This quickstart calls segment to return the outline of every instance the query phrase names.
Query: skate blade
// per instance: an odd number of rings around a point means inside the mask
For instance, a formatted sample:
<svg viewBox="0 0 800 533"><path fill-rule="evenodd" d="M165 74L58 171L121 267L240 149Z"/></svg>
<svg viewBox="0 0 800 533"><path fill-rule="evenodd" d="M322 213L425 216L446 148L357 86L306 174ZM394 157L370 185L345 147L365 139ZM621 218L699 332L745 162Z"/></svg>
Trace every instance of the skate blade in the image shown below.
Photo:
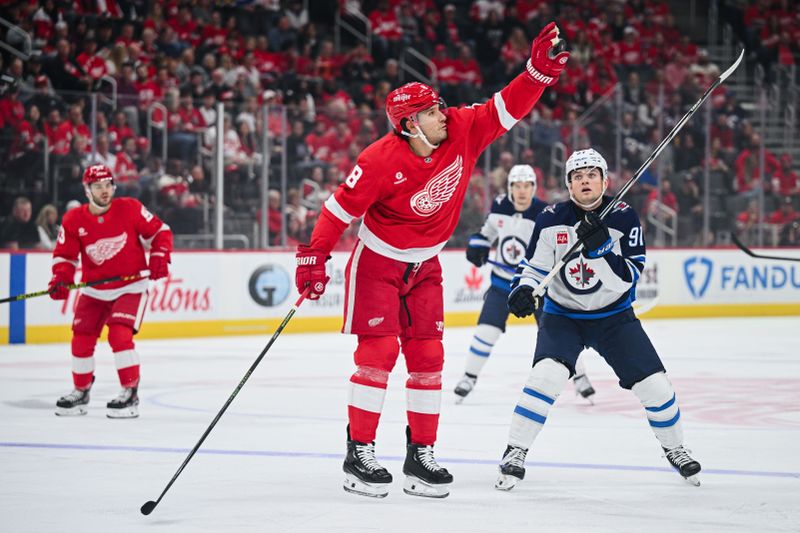
<svg viewBox="0 0 800 533"><path fill-rule="evenodd" d="M701 483L699 479L696 475L695 475L684 478L686 482L696 487L700 487Z"/></svg>
<svg viewBox="0 0 800 533"><path fill-rule="evenodd" d="M107 417L113 419L118 419L137 418L139 415L137 406L120 409L107 409Z"/></svg>
<svg viewBox="0 0 800 533"><path fill-rule="evenodd" d="M445 484L433 484L427 483L413 476L407 476L404 486L404 492L409 495L434 498L446 498L449 494L449 483Z"/></svg>
<svg viewBox="0 0 800 533"><path fill-rule="evenodd" d="M373 484L367 483L350 474L346 474L343 485L343 489L347 492L362 496L377 498L385 498L388 494L388 488L389 484Z"/></svg>
<svg viewBox="0 0 800 533"><path fill-rule="evenodd" d="M515 476L500 474L498 478L495 483L495 489L503 491L509 491L515 487L517 483L521 480Z"/></svg>
<svg viewBox="0 0 800 533"><path fill-rule="evenodd" d="M55 413L56 416L77 416L86 415L88 412L87 406L82 405L71 408L67 408L57 407Z"/></svg>

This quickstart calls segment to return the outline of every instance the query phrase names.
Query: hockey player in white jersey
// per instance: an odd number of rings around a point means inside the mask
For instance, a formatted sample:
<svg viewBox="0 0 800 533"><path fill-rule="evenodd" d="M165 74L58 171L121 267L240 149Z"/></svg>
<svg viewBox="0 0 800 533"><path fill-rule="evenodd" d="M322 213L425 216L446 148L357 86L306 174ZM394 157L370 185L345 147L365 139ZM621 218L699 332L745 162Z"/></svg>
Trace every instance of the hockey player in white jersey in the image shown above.
<svg viewBox="0 0 800 533"><path fill-rule="evenodd" d="M491 274L491 285L484 296L484 301L467 358L465 372L454 391L459 404L474 389L479 375L498 339L505 331L509 311L507 301L513 275L530 241L536 217L548 205L535 197L537 185L534 169L528 165L514 165L508 173L508 194L496 198L481 230L470 237L466 252L467 260L479 268L487 263L491 247L495 245L496 255ZM577 393L590 400L595 393L579 358L574 379ZM538 322L542 310L538 309L534 313Z"/></svg>
<svg viewBox="0 0 800 533"><path fill-rule="evenodd" d="M574 152L567 161L565 181L571 200L546 208L538 218L524 261L520 265L520 277L509 296L509 309L518 317L530 316L539 304L533 296L535 288L577 240L582 244L582 250L568 257L545 294L532 368L513 413L508 444L499 467L500 473L494 487L508 491L524 478L526 454L545 423L550 407L554 404L570 375L574 374L574 364L585 346L593 347L613 369L621 387L631 390L643 405L647 419L670 464L690 483L699 485L696 475L702 469L683 446L682 424L676 396L661 361L632 309L636 284L644 268L646 254L643 234L637 213L625 203L619 201L603 220L598 215L612 199L604 195L608 182L606 162L597 151L590 149Z"/></svg>

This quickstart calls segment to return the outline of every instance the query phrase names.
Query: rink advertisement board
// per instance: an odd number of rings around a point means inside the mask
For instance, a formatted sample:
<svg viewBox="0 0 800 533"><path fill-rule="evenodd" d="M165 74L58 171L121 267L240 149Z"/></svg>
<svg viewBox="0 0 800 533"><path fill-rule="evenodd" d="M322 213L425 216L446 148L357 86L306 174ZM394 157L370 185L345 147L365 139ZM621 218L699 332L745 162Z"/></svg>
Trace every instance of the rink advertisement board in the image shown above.
<svg viewBox="0 0 800 533"><path fill-rule="evenodd" d="M271 335L297 298L294 286L294 253L260 252L175 252L170 277L151 283L144 322L139 338L157 338L252 334ZM637 294L646 318L722 316L800 315L800 263L753 259L737 250L686 249L682 250L653 250L648 253L647 267L638 285ZM0 343L64 342L70 338L69 331L77 295L73 293L67 301L55 302L45 296L0 305ZM444 251L440 257L444 274L445 323L448 327L475 325L485 291L490 284L490 267L476 268L465 260L463 251ZM337 251L328 265L331 280L323 297L317 301L305 301L285 332L335 331L341 328L344 299L344 272L349 254ZM0 297L44 290L50 277L51 257L49 253L33 252L25 254L0 253ZM800 258L800 250L781 250L781 254Z"/></svg>

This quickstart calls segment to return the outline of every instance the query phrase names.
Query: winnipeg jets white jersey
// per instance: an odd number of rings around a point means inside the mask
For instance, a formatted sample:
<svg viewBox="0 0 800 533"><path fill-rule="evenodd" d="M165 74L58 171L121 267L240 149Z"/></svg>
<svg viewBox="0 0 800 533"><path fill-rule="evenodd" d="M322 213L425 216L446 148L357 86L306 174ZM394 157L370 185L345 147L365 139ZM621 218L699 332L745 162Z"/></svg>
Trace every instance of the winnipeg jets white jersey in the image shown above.
<svg viewBox="0 0 800 533"><path fill-rule="evenodd" d="M493 201L491 209L480 232L489 243L495 243L495 261L508 266L504 268L494 265L492 269L492 284L508 292L510 291L510 282L518 265L525 257L525 253L534 230L534 221L547 204L538 199L534 198L530 206L524 211L517 211L511 199L505 195L500 195Z"/></svg>
<svg viewBox="0 0 800 533"><path fill-rule="evenodd" d="M646 255L643 232L638 216L632 208L623 202L619 202L604 219L614 246L610 252L599 258L589 259L579 252L573 254L549 284L545 296L544 312L580 319L593 319L606 317L630 308L635 298L635 286L644 268ZM546 207L537 219L525 260L520 264L519 283L536 287L578 239L575 230L585 212L570 201ZM602 205L596 211L600 212L610 201L610 197L604 197Z"/></svg>

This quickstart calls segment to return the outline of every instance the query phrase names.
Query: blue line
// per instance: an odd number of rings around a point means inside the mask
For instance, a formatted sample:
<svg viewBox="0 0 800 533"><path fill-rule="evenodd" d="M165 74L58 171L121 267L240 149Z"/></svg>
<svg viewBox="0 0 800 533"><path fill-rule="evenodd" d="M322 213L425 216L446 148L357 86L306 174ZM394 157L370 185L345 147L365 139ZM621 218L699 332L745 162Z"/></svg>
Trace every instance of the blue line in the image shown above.
<svg viewBox="0 0 800 533"><path fill-rule="evenodd" d="M9 310L9 344L24 344L26 340L25 335L26 315L25 317L26 305L25 299L11 302ZM11 296L17 296L25 293L26 287L26 254L10 254L9 272L10 276L9 291Z"/></svg>
<svg viewBox="0 0 800 533"><path fill-rule="evenodd" d="M87 451L115 451L149 453L163 453L186 454L191 450L187 448L109 445L32 443L20 442L0 442L0 448L49 449ZM628 465L546 462L528 461L527 465L536 467L587 470L662 472L674 473L674 469L670 466L663 467ZM286 452L279 451L214 449L202 448L196 453L212 455L311 458L342 460L345 455L338 453ZM793 478L800 479L800 472L755 471L723 469L703 469L700 474L784 478ZM441 463L476 465L498 465L498 460L455 458L436 458ZM380 458L387 461L401 462L405 461L405 456L381 456Z"/></svg>

